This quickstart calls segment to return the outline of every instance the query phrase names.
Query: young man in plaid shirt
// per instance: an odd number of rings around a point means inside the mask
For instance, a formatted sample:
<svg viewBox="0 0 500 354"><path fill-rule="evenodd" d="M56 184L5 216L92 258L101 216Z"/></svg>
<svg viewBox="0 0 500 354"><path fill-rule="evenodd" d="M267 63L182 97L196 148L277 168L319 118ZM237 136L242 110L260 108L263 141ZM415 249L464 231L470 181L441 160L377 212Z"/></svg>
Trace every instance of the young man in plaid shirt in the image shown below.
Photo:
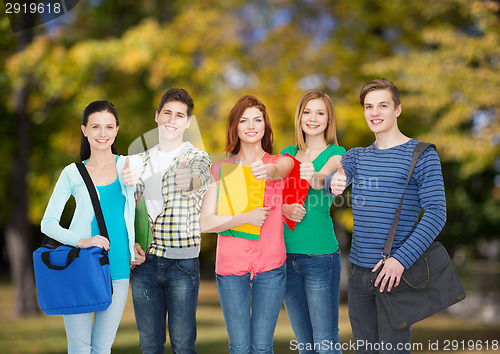
<svg viewBox="0 0 500 354"><path fill-rule="evenodd" d="M139 260L145 257L145 262L133 268L131 275L131 283L135 315L140 335L140 347L143 353L165 353L166 321L168 316L168 327L172 352L177 353L195 353L196 327L196 314L200 277L198 256L201 242L199 222L202 199L210 184L210 158L207 153L194 147L191 143L183 141L183 135L191 122L194 105L190 94L182 89L170 89L162 97L155 117L159 132L159 144L141 155L144 163L142 176L138 182L136 192L143 195L152 227L152 242L144 252L136 243L136 253Z"/></svg>

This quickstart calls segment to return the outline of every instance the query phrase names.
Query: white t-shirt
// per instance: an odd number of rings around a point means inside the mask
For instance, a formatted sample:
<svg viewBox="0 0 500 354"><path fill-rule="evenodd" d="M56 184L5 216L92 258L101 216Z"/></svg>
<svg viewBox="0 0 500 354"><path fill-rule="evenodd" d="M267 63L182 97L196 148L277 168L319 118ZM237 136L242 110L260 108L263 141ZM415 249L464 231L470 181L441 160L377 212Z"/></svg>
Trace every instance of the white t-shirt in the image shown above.
<svg viewBox="0 0 500 354"><path fill-rule="evenodd" d="M151 156L144 174L144 183L145 187L144 192L144 198L147 210L153 221L160 215L164 207L164 202L162 194L162 179L164 174L170 167L174 159L181 150L185 143L184 143L174 150L168 152L160 151L157 147Z"/></svg>

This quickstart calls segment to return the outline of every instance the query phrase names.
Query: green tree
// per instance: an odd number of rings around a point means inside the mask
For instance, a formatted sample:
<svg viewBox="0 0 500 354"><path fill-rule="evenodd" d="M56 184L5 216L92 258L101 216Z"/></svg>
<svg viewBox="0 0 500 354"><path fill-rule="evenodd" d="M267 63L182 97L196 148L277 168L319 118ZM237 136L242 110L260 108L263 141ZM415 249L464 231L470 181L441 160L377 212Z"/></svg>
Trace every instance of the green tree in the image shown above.
<svg viewBox="0 0 500 354"><path fill-rule="evenodd" d="M10 112L5 115L11 120L3 126L15 138L3 146L10 154L11 159L8 163L8 174L2 176L6 179L7 196L12 202L5 227L5 233L6 247L9 255L11 275L16 289L16 298L15 307L16 313L23 315L33 313L36 309L34 294L34 279L32 270L30 249L33 241L33 233L27 221L28 203L28 194L26 178L28 171L28 160L30 148L29 114L27 109L30 87L27 80L22 84L15 87L10 87L10 82L6 82L9 88L12 88L11 98L12 104ZM31 16L23 16L20 20L27 30L20 32L17 38L17 45L11 40L2 41L2 50L8 53L22 52L31 44L34 34L32 28L35 18ZM2 30L6 31L6 21L2 21ZM1 60L0 65L5 66L5 61Z"/></svg>
<svg viewBox="0 0 500 354"><path fill-rule="evenodd" d="M459 26L444 22L433 22L421 30L421 44L415 48L391 58L364 65L362 69L366 75L387 76L401 83L403 91L403 124L423 140L435 142L444 164L444 172L447 189L448 213L447 242L453 245L473 243L478 239L497 237L500 224L500 197L494 183L495 174L499 172L495 167L500 155L500 104L497 98L500 85L500 23L498 2L477 0L471 1L456 0L452 2L436 3L427 10L431 14L435 11L441 11L443 7L453 9L461 19Z"/></svg>
<svg viewBox="0 0 500 354"><path fill-rule="evenodd" d="M329 93L336 106L340 144L347 148L369 145L374 139L364 120L357 96L362 83L381 75L393 81L402 89L403 115L400 123L404 132L419 139L436 143L443 162L448 194L449 223L444 233L449 243L473 243L470 234L496 237L500 219L498 189L493 194L494 162L498 155L498 67L499 63L498 2L483 0L404 1L354 0L262 0L251 2L241 0L219 1L104 1L81 3L48 32L38 28L32 42L17 52L6 22L0 22L1 73L0 112L5 113L0 128L7 138L0 142L0 161L11 167L17 148L12 131L19 125L15 118L17 92L27 86L29 94L18 108L26 111L29 135L26 187L17 179L12 183L28 194L28 224L38 225L55 182L63 166L78 159L80 112L91 100L108 99L117 106L121 125L117 143L120 153L125 154L130 143L140 135L154 128L154 112L162 92L170 87L185 87L195 98L195 112L205 147L211 153L223 151L225 124L230 107L244 94L255 94L267 105L276 136L275 153L293 142L294 114L297 101L305 90L319 88ZM352 223L349 208L336 209L335 223L349 229ZM11 189L5 172L1 170L2 194L6 195ZM10 202L2 205L8 216L15 200L10 197ZM11 217L0 220L2 228Z"/></svg>

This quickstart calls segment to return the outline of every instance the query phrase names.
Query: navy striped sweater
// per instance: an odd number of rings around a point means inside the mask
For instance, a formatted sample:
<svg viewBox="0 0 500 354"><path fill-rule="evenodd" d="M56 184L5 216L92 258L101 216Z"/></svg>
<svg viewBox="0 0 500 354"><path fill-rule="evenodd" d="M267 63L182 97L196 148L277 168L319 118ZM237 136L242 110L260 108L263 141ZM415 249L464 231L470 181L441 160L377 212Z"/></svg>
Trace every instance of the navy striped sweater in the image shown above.
<svg viewBox="0 0 500 354"><path fill-rule="evenodd" d="M352 183L353 233L350 262L362 267L373 268L381 258L382 252L394 218L395 212L403 192L412 158L413 150L418 141L410 139L407 143L383 150L377 148L374 144L365 148L353 148L342 157L342 165L345 171L348 184ZM446 203L440 162L437 152L432 148L428 148L418 160L407 188L394 242L392 247L391 256L397 259L407 270L428 247L443 228L446 220ZM334 172L325 181L326 190L330 194L330 182ZM424 209L423 215L419 222L420 209Z"/></svg>

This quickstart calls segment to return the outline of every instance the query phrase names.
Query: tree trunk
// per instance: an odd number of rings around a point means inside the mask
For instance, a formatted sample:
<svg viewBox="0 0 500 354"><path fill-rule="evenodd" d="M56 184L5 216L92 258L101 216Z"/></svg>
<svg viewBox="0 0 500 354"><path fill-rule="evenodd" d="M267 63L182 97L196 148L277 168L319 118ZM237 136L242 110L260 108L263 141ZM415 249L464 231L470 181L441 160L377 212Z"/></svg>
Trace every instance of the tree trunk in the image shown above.
<svg viewBox="0 0 500 354"><path fill-rule="evenodd" d="M33 236L26 218L28 210L27 195L27 163L29 156L29 134L28 132L29 120L26 110L28 91L26 86L14 93L16 109L15 115L16 121L16 132L17 144L16 155L13 162L12 175L12 181L13 207L12 214L6 228L6 240L12 280L14 285L15 307L16 314L21 315L31 314L37 311L34 294L34 279L31 252L32 252Z"/></svg>
<svg viewBox="0 0 500 354"><path fill-rule="evenodd" d="M15 90L13 94L15 105L15 127L16 147L13 161L11 186L12 196L12 213L7 224L5 234L12 281L14 286L15 306L16 315L27 315L35 313L38 309L35 298L34 275L32 261L32 255L33 235L27 221L28 205L27 178L29 154L29 118L27 107L29 92L29 82L25 82L22 87ZM25 31L17 33L20 52L33 40L33 32L28 22ZM29 17L25 21L34 20Z"/></svg>

